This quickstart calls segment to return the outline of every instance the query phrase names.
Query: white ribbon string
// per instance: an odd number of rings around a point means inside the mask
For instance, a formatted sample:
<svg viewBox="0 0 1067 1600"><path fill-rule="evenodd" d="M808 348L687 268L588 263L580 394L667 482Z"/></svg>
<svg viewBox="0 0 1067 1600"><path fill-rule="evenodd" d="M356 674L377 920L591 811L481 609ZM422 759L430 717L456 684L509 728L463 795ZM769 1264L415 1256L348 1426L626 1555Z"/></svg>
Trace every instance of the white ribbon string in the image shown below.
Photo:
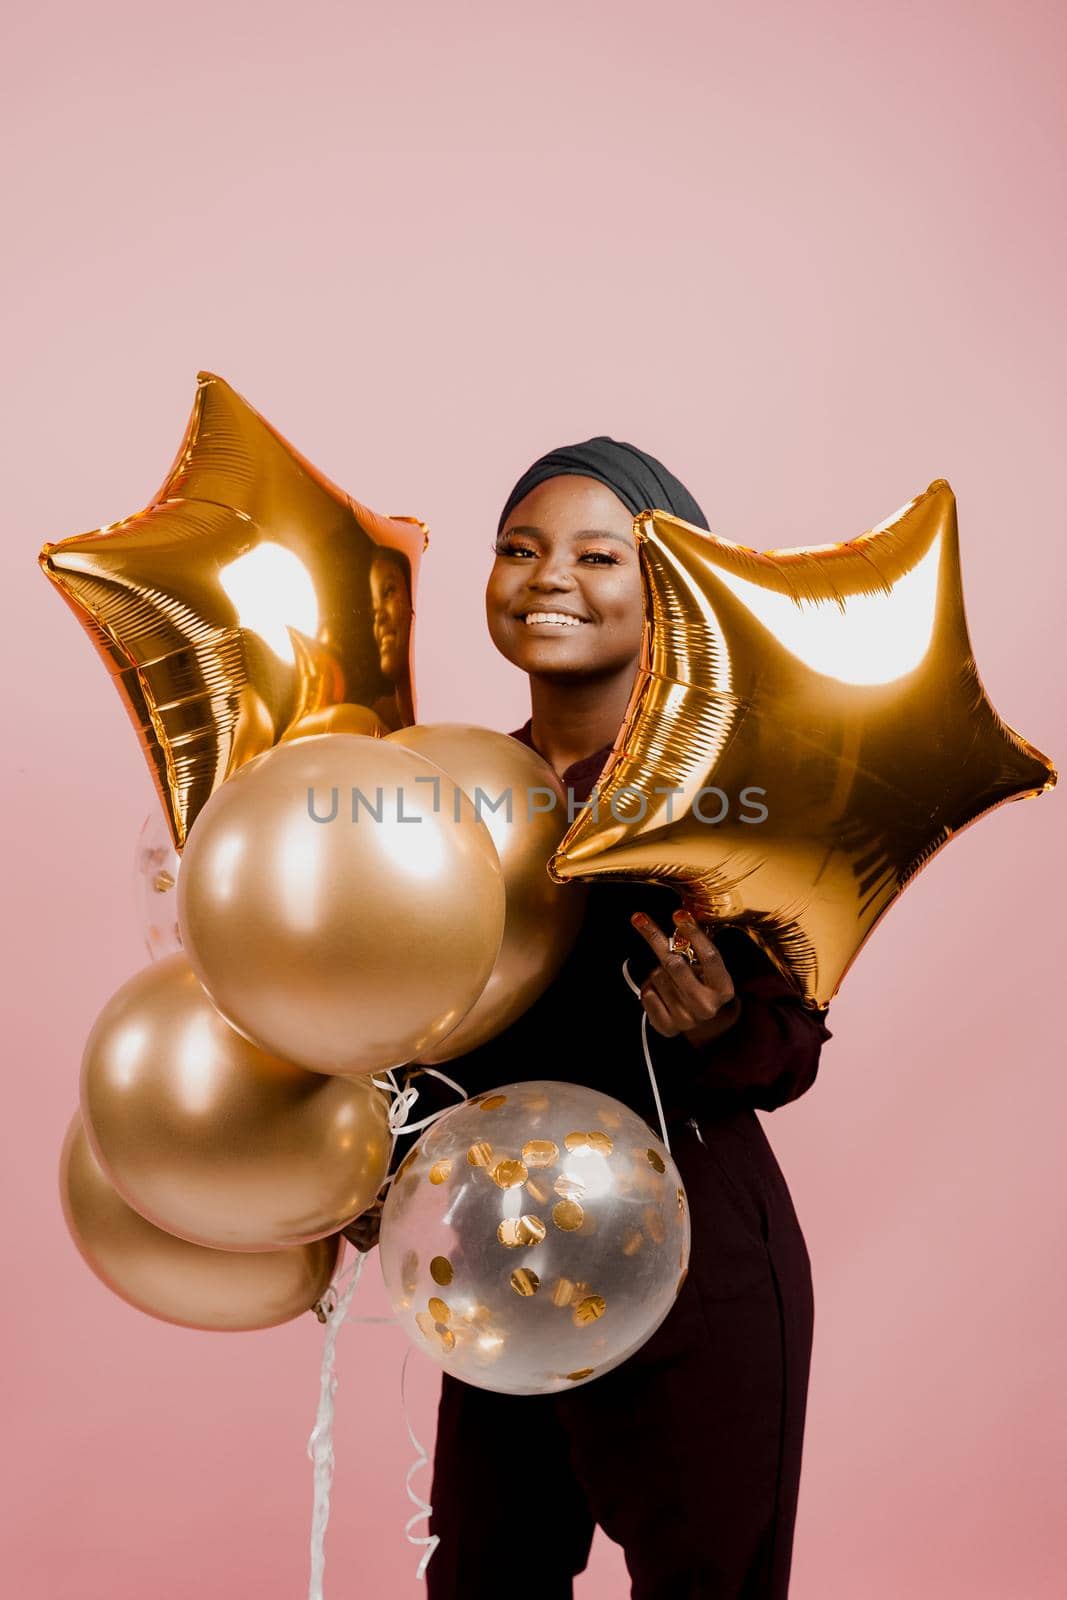
<svg viewBox="0 0 1067 1600"><path fill-rule="evenodd" d="M416 1571L416 1579L423 1579L428 1564L440 1542L439 1536L428 1532L424 1538L416 1535L411 1531L417 1523L425 1519L428 1525L432 1512L432 1504L424 1499L412 1488L412 1480L417 1473L429 1464L429 1456L412 1429L406 1395L406 1378L408 1362L411 1352L410 1346L404 1357L401 1370L401 1394L405 1423L411 1444L416 1452L416 1459L409 1467L405 1477L405 1488L409 1499L416 1509L405 1525L405 1535L409 1543L415 1546L426 1546Z"/></svg>
<svg viewBox="0 0 1067 1600"><path fill-rule="evenodd" d="M316 1422L308 1441L307 1452L314 1465L314 1490L311 1533L309 1600L323 1600L323 1577L325 1557L325 1537L330 1511L330 1500L334 1469L333 1428L337 1379L335 1372L335 1349L337 1336L362 1273L364 1257L358 1254L349 1280L338 1296L332 1284L326 1295L334 1295L327 1314L323 1355L320 1371L320 1390Z"/></svg>
<svg viewBox="0 0 1067 1600"><path fill-rule="evenodd" d="M362 1275L367 1254L357 1251L354 1260L334 1278L315 1308L326 1327L320 1374L320 1388L316 1421L306 1448L315 1469L310 1547L309 1600L324 1600L325 1539L329 1518L334 1466L333 1432L337 1378L335 1370L337 1336ZM405 1523L405 1536L413 1546L425 1546L415 1577L422 1578L440 1539L436 1535L418 1536L410 1532L416 1523L432 1514L432 1506L412 1489L412 1479L428 1462L428 1456L411 1427L405 1386L409 1347L401 1367L401 1400L405 1424L416 1458L405 1475L405 1490L417 1512ZM407 1119L420 1094L413 1086L401 1089L391 1068L386 1074L387 1083L374 1076L372 1081L392 1095L388 1118L394 1148L400 1131L417 1132L429 1126L453 1108L447 1107L411 1124ZM461 1101L469 1097L458 1082L433 1068L422 1069L455 1090ZM394 1317L361 1315L351 1320L364 1324L394 1324Z"/></svg>
<svg viewBox="0 0 1067 1600"><path fill-rule="evenodd" d="M650 1081L664 1146L670 1152L671 1148L658 1083L649 1048L647 1028L648 1024L648 1013L642 1009L641 1026L641 1038L645 1061ZM640 997L640 987L631 977L628 969L629 957L623 963L621 968L624 979L632 992Z"/></svg>
<svg viewBox="0 0 1067 1600"><path fill-rule="evenodd" d="M409 1114L419 1098L419 1090L410 1084L402 1090L397 1082L393 1069L386 1071L387 1083L372 1074L371 1081L379 1087L393 1095L388 1114L388 1124L393 1137L394 1150L399 1131L416 1132L430 1126L452 1107L447 1107L413 1123L408 1121ZM421 1071L437 1078L456 1092L462 1102L468 1098L467 1091L457 1082L445 1074L431 1067L423 1067Z"/></svg>

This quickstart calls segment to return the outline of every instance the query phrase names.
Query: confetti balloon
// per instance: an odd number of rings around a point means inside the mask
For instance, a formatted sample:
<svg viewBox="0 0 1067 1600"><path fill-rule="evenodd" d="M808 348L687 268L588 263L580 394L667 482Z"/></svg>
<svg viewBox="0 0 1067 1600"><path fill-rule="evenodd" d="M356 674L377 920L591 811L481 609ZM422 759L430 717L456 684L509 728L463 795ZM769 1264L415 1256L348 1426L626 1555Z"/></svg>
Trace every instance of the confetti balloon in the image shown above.
<svg viewBox="0 0 1067 1600"><path fill-rule="evenodd" d="M964 611L955 497L945 480L938 480L886 522L850 542L759 553L653 510L639 515L634 524L650 600L642 657L624 723L595 792L597 804L577 817L548 868L557 881L606 877L670 882L699 917L743 926L814 1009L827 1006L872 930L936 852L996 807L1052 789L1058 775L1050 759L998 716L978 675Z"/></svg>
<svg viewBox="0 0 1067 1600"><path fill-rule="evenodd" d="M466 1102L441 1117L424 1135L398 1170L384 1205L380 1241L382 1272L396 1316L411 1339L452 1375L481 1388L515 1394L541 1394L570 1389L615 1368L648 1339L670 1310L687 1271L690 1237L688 1206L679 1173L662 1142L633 1110L597 1091L561 1082L536 1081L507 1086Z"/></svg>

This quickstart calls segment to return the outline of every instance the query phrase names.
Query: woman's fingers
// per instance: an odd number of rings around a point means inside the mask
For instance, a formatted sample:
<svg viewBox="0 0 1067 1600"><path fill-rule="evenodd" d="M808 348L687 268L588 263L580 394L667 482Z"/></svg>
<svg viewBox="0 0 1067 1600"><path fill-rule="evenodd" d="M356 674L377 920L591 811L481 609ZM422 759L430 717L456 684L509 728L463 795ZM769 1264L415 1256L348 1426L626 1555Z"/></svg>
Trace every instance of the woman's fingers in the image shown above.
<svg viewBox="0 0 1067 1600"><path fill-rule="evenodd" d="M679 911L673 914L679 932L686 938L699 959L701 972L705 982L728 999L733 997L734 989L729 973L717 948L705 932L687 912Z"/></svg>
<svg viewBox="0 0 1067 1600"><path fill-rule="evenodd" d="M698 957L699 967L693 965L681 951L672 950L668 939L653 921L642 913L635 913L631 920L659 959L659 965L648 978L640 994L644 1003L647 993L654 993L669 1017L675 1031L685 1031L714 1016L734 995L733 983L722 959L712 942L687 913L679 912L674 914L678 933L684 936Z"/></svg>
<svg viewBox="0 0 1067 1600"><path fill-rule="evenodd" d="M671 1011L651 984L646 984L641 991L641 999L651 1024L660 1034L670 1037L682 1030L672 1016Z"/></svg>
<svg viewBox="0 0 1067 1600"><path fill-rule="evenodd" d="M645 988L653 987L668 1010L678 1031L683 1031L708 1015L708 991L685 955L671 948L668 939L652 920L638 912L630 919L660 960L659 964L647 978L642 994L643 1000Z"/></svg>

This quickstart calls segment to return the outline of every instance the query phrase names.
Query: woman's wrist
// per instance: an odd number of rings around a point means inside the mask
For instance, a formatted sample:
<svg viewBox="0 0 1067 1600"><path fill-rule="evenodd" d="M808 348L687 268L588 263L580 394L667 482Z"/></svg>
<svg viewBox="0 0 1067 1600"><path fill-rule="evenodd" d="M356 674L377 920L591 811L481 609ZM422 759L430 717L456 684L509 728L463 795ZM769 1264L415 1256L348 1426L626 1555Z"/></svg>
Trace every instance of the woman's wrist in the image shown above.
<svg viewBox="0 0 1067 1600"><path fill-rule="evenodd" d="M742 1006L740 995L735 992L731 998L715 1012L714 1016L683 1032L684 1036L695 1048L699 1048L719 1037L733 1027L740 1017Z"/></svg>

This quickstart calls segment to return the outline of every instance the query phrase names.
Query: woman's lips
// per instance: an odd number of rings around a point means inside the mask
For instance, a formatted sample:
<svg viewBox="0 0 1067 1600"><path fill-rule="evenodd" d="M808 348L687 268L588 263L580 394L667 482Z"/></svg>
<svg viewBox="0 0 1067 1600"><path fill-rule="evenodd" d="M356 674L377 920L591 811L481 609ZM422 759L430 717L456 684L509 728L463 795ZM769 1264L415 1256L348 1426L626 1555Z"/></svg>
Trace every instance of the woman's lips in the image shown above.
<svg viewBox="0 0 1067 1600"><path fill-rule="evenodd" d="M571 613L558 612L546 607L544 610L530 611L518 617L518 621L525 627L554 629L558 631L575 630L581 627L588 620Z"/></svg>

